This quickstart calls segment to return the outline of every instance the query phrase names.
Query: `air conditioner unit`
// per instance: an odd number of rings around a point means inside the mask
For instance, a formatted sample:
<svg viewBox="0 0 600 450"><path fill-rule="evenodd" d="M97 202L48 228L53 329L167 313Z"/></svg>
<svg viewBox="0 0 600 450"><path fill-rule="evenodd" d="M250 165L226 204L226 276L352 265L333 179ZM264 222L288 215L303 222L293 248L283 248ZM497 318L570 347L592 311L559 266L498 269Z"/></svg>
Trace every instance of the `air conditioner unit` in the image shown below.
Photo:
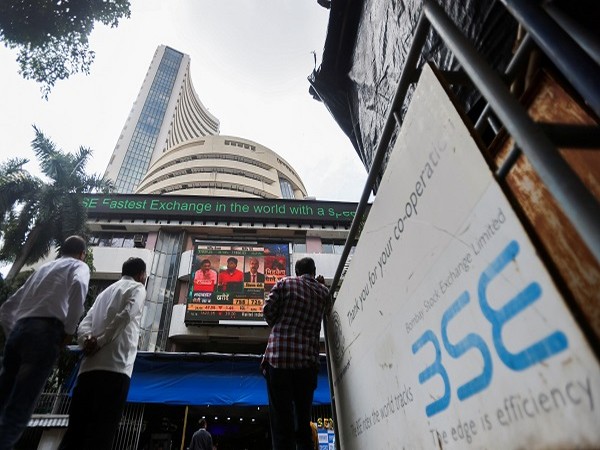
<svg viewBox="0 0 600 450"><path fill-rule="evenodd" d="M141 234L135 234L133 239L134 241L134 247L139 248L145 248L146 240L146 239L145 235Z"/></svg>

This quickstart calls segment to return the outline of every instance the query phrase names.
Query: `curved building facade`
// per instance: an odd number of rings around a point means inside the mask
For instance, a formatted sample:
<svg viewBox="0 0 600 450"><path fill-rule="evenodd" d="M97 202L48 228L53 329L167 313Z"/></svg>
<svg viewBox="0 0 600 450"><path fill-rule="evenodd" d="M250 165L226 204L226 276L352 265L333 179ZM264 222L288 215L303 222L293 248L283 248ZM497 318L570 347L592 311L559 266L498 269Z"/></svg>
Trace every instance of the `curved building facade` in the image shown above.
<svg viewBox="0 0 600 450"><path fill-rule="evenodd" d="M303 199L308 195L303 183L293 168L279 155L261 144L242 138L219 135L219 122L201 102L193 86L190 74L190 56L161 44L156 51L141 88L110 159L104 178L113 181L116 193L162 194L291 199Z"/></svg>
<svg viewBox="0 0 600 450"><path fill-rule="evenodd" d="M126 193L134 192L140 181L145 175L151 164L172 146L190 139L219 133L219 121L203 106L193 88L190 76L190 57L169 47L162 45L157 48L137 98L125 123L106 170L104 177L113 181L117 192Z"/></svg>
<svg viewBox="0 0 600 450"><path fill-rule="evenodd" d="M193 87L189 71L189 62L188 62L181 88L166 140L166 142L162 150L163 153L172 147L197 137L219 134L219 121L211 114L207 110L201 102Z"/></svg>
<svg viewBox="0 0 600 450"><path fill-rule="evenodd" d="M195 195L212 196L266 198L303 199L307 194L303 182L291 166L279 155L265 146L247 139L229 136L216 135L188 140L171 147L151 165L145 176L140 182L136 193L143 194Z"/></svg>

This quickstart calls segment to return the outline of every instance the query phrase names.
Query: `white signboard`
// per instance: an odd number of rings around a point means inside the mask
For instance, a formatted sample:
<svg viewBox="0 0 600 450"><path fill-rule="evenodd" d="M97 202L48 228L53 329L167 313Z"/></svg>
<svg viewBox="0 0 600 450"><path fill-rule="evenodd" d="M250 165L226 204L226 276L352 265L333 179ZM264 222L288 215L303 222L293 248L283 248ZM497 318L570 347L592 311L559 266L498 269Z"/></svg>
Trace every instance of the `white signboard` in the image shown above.
<svg viewBox="0 0 600 450"><path fill-rule="evenodd" d="M336 302L329 323L338 430L342 449L483 448L598 448L600 444L600 368L595 357L521 225L492 176L478 148L430 67L425 67L377 195Z"/></svg>

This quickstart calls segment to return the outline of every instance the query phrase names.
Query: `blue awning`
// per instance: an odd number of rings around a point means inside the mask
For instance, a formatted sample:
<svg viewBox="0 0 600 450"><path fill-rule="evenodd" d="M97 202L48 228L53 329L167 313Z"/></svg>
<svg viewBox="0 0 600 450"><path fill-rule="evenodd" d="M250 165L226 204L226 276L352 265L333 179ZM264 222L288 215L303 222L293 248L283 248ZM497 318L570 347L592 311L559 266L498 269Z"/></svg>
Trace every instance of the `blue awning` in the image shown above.
<svg viewBox="0 0 600 450"><path fill-rule="evenodd" d="M136 359L127 402L179 405L259 406L269 404L265 380L259 368L260 357L255 355L230 355L216 354L139 352ZM330 404L331 400L325 362L323 358L318 379L318 386L314 396L314 405Z"/></svg>

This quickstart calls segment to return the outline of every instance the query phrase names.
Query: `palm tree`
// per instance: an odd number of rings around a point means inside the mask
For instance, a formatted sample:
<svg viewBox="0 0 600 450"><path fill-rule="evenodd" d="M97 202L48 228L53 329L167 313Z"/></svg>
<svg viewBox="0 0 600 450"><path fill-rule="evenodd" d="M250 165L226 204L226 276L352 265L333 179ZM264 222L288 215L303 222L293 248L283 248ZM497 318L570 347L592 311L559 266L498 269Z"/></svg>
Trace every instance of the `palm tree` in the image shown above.
<svg viewBox="0 0 600 450"><path fill-rule="evenodd" d="M20 173L21 178L16 180L12 191L6 191L1 183L0 206L3 220L2 225L3 246L0 250L0 260L6 262L15 261L5 279L11 280L25 264L32 264L48 254L53 245L59 247L66 237L75 234L86 234L86 210L82 201L82 194L101 191L106 192L112 190L112 184L96 175L87 175L84 169L93 152L88 148L82 147L74 154L63 152L34 125L35 135L32 146L38 160L41 171L49 181L27 177L21 173L24 160L10 161L0 167L0 184L5 177L10 180L11 169L15 174Z"/></svg>
<svg viewBox="0 0 600 450"><path fill-rule="evenodd" d="M39 186L39 180L31 176L23 167L29 160L20 158L14 158L0 164L0 226L2 226L7 216L13 209L15 205L29 193L36 190ZM0 227L0 234L2 230Z"/></svg>

